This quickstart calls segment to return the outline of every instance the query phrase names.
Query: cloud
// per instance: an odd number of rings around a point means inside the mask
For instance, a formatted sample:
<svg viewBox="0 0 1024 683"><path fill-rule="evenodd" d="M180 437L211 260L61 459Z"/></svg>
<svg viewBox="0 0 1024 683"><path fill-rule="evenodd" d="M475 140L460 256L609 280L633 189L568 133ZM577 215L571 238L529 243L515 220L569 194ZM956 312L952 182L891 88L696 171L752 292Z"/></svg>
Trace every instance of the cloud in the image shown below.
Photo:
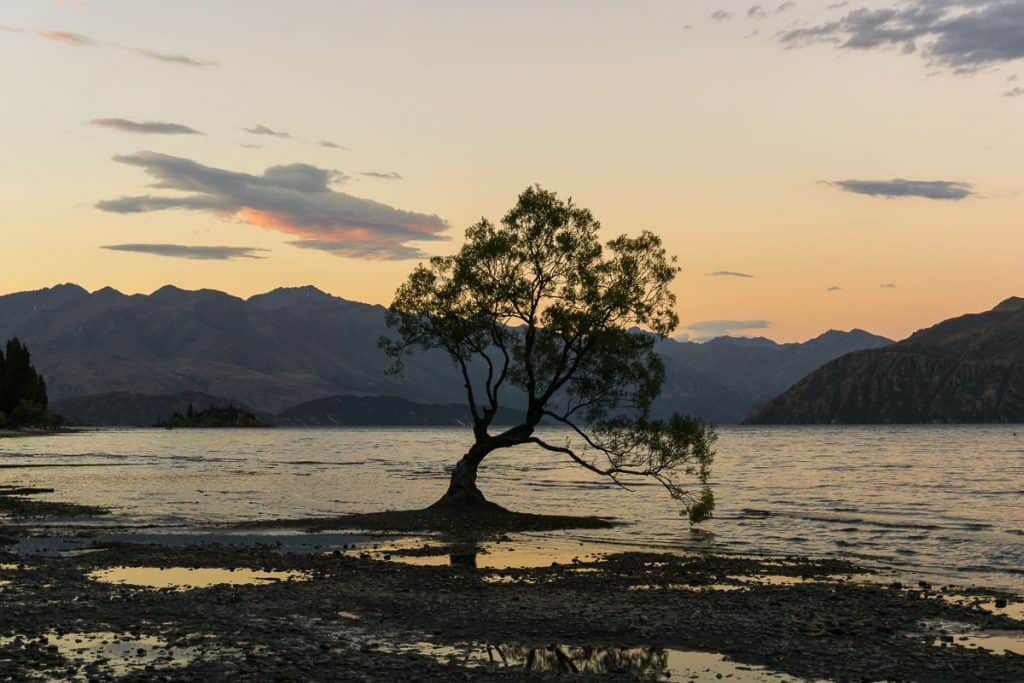
<svg viewBox="0 0 1024 683"><path fill-rule="evenodd" d="M250 259L261 259L266 258L258 254L268 250L245 247L213 246L193 246L170 244L119 244L115 245L102 246L103 249L115 251L138 253L195 260L230 260L239 258Z"/></svg>
<svg viewBox="0 0 1024 683"><path fill-rule="evenodd" d="M134 51L150 59L167 63L185 66L196 67L203 67L216 66L215 62L199 60L185 55L177 54L164 53L146 49L135 49Z"/></svg>
<svg viewBox="0 0 1024 683"><path fill-rule="evenodd" d="M126 214L178 209L204 212L299 237L294 246L358 258L385 259L420 258L424 253L408 243L448 239L441 234L449 227L440 216L403 210L378 202L334 190L329 185L346 180L345 174L305 164L292 164L267 168L261 176L207 166L189 159L146 151L114 157L116 162L139 167L155 179L154 188L187 194L126 196L98 202L96 208L109 212Z"/></svg>
<svg viewBox="0 0 1024 683"><path fill-rule="evenodd" d="M261 135L272 136L282 138L290 138L291 136L288 132L280 131L276 131L266 126L260 124L250 128L244 128L243 130L248 133L255 135Z"/></svg>
<svg viewBox="0 0 1024 683"><path fill-rule="evenodd" d="M837 20L816 25L793 29L780 34L780 39L788 48L818 43L831 44L840 49L872 50L896 47L909 54L919 51L931 64L963 73L972 73L982 68L1024 58L1024 3L1019 0L907 0L886 8L860 8L852 10Z"/></svg>
<svg viewBox="0 0 1024 683"><path fill-rule="evenodd" d="M346 146L340 145L329 140L322 140L318 143L320 147L334 149L345 150L349 150L350 148Z"/></svg>
<svg viewBox="0 0 1024 683"><path fill-rule="evenodd" d="M760 5L752 5L747 11L747 17L754 19L762 19L768 16L764 8Z"/></svg>
<svg viewBox="0 0 1024 683"><path fill-rule="evenodd" d="M374 244L370 243L346 243L317 240L303 240L289 242L295 247L322 251L342 257L373 260L407 260L423 258L425 254L417 248L403 245Z"/></svg>
<svg viewBox="0 0 1024 683"><path fill-rule="evenodd" d="M841 2L837 2L833 3L827 5L827 9L831 10L835 10L845 8L850 4L848 0L842 0Z"/></svg>
<svg viewBox="0 0 1024 683"><path fill-rule="evenodd" d="M1004 96L1009 97L1015 97L1024 96L1024 87L1018 86L1004 92Z"/></svg>
<svg viewBox="0 0 1024 683"><path fill-rule="evenodd" d="M754 276L750 274L740 272L730 271L716 271L705 274L708 276L715 277L723 277L746 278L753 278Z"/></svg>
<svg viewBox="0 0 1024 683"><path fill-rule="evenodd" d="M32 32L45 39L63 43L74 46L93 46L97 43L91 38L81 34L57 30L37 30Z"/></svg>
<svg viewBox="0 0 1024 683"><path fill-rule="evenodd" d="M138 122L120 118L97 118L89 122L93 125L111 128L125 132L148 134L202 134L201 132L185 125L167 122L151 121Z"/></svg>
<svg viewBox="0 0 1024 683"><path fill-rule="evenodd" d="M721 10L717 10L710 15L713 20L720 22L724 22L728 21L732 18L733 14L728 11L719 9Z"/></svg>
<svg viewBox="0 0 1024 683"><path fill-rule="evenodd" d="M977 195L969 183L950 181L926 181L898 179L888 180L840 180L827 183L847 192L871 196L878 196L890 198L909 197L916 197L935 200L952 200L956 201Z"/></svg>
<svg viewBox="0 0 1024 683"><path fill-rule="evenodd" d="M885 283L880 285L881 288L892 289L896 288L898 286L894 283Z"/></svg>
<svg viewBox="0 0 1024 683"><path fill-rule="evenodd" d="M240 147L250 149L262 149L263 145L256 144L240 143Z"/></svg>
<svg viewBox="0 0 1024 683"><path fill-rule="evenodd" d="M826 289L827 292L835 292L842 291L843 288L839 286L832 286Z"/></svg>
<svg viewBox="0 0 1024 683"><path fill-rule="evenodd" d="M27 29L16 27L4 26L0 26L0 30L13 33L27 33L32 34L44 39L76 47L90 47L98 44L91 37L81 34L59 30L45 29Z"/></svg>
<svg viewBox="0 0 1024 683"><path fill-rule="evenodd" d="M30 29L0 25L0 31L32 34L44 39L76 47L91 47L105 45L88 36L81 34L59 30L47 29ZM214 66L214 62L200 60L184 55L167 53L141 48L134 48L116 44L106 43L106 47L117 48L134 52L147 58L168 63L196 67Z"/></svg>
<svg viewBox="0 0 1024 683"><path fill-rule="evenodd" d="M404 179L402 175L396 172L376 172L373 171L369 172L361 172L359 175L373 178L391 180L399 180Z"/></svg>
<svg viewBox="0 0 1024 683"><path fill-rule="evenodd" d="M684 325L684 330L695 338L703 339L732 334L736 332L768 328L771 324L766 320L705 320Z"/></svg>
<svg viewBox="0 0 1024 683"><path fill-rule="evenodd" d="M780 4L776 9L774 13L777 14L781 14L786 12L796 7L796 3L791 1L787 1Z"/></svg>

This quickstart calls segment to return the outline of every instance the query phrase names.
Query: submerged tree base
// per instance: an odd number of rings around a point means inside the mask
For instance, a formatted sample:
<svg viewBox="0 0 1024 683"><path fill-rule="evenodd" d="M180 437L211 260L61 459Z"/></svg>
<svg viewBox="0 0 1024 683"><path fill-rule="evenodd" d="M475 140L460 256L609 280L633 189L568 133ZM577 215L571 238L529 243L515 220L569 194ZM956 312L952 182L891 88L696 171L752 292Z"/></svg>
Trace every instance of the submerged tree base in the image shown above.
<svg viewBox="0 0 1024 683"><path fill-rule="evenodd" d="M611 520L592 516L546 515L514 512L490 502L468 509L462 505L445 504L443 499L431 507L423 509L354 514L331 518L318 518L259 522L246 526L300 528L312 531L343 530L363 530L409 532L427 531L465 535L481 535L529 531L544 531L566 529L592 529L611 528L622 523Z"/></svg>

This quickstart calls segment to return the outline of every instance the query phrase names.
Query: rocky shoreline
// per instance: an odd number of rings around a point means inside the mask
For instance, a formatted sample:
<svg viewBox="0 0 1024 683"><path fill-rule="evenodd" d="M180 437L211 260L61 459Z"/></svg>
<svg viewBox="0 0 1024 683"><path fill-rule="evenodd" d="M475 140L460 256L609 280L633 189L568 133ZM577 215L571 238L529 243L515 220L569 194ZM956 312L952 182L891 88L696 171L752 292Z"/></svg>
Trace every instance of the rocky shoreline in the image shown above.
<svg viewBox="0 0 1024 683"><path fill-rule="evenodd" d="M103 541L82 526L72 533L86 547L43 555L27 553L25 539L51 532L20 519L27 511L7 509L0 545L0 680L18 680L31 677L144 680L517 680L527 676L572 680L634 680L726 676L733 680L932 681L1021 681L1024 656L981 648L965 633L998 634L1009 644L1024 642L1024 625L1017 596L986 592L963 596L957 588L893 583L847 561L626 552L599 556L559 557L548 566L473 565L453 542L395 544L392 548L341 543L309 553L289 554L275 543L180 545ZM174 578L148 587L132 576L153 572ZM212 582L187 568L230 569ZM514 550L514 540L488 546L492 553ZM36 509L31 514L67 514L69 509Z"/></svg>

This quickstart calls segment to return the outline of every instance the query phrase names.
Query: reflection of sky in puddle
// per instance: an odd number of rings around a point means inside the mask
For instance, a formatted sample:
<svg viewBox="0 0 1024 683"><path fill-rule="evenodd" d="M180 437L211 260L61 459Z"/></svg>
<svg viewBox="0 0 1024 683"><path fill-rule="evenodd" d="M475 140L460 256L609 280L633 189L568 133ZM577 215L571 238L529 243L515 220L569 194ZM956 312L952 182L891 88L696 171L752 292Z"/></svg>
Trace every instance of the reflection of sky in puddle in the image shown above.
<svg viewBox="0 0 1024 683"><path fill-rule="evenodd" d="M231 569L221 568L196 568L174 567L167 568L149 567L115 567L91 572L88 578L105 583L124 584L148 588L185 590L226 584L231 585L254 585L274 583L293 580L308 580L309 574L299 571L261 571L242 568Z"/></svg>
<svg viewBox="0 0 1024 683"><path fill-rule="evenodd" d="M197 649L189 647L170 649L165 641L153 636L135 636L125 633L103 632L75 632L59 634L51 631L43 636L45 646L55 648L61 657L68 661L80 665L98 663L105 669L115 674L124 674L136 669L178 667L187 666L198 654ZM11 648L25 645L32 641L39 642L38 638L17 637L0 637L0 646Z"/></svg>
<svg viewBox="0 0 1024 683"><path fill-rule="evenodd" d="M670 583L666 584L639 584L629 586L628 590L632 591L659 590L685 590L698 592L705 591L729 591L746 590L745 586L733 584L691 584Z"/></svg>
<svg viewBox="0 0 1024 683"><path fill-rule="evenodd" d="M509 542L483 543L478 545L448 546L435 542L428 542L421 538L381 545L369 552L371 557L420 566L457 566L496 570L541 568L546 567L596 561L603 555L626 550L618 546L562 541L537 542L532 539L517 538ZM405 554L411 550L427 552L431 554Z"/></svg>
<svg viewBox="0 0 1024 683"><path fill-rule="evenodd" d="M531 647L515 644L475 643L457 646L441 645L425 641L381 644L377 648L384 652L420 654L444 662L477 668L489 668L497 671L510 670L533 674L555 673L568 674L608 674L632 677L703 680L720 678L741 683L778 683L788 681L796 683L799 679L761 667L731 662L721 655L703 652L656 648L605 648L566 646Z"/></svg>
<svg viewBox="0 0 1024 683"><path fill-rule="evenodd" d="M1024 621L1024 602L1012 602L1008 601L1000 602L1001 606L997 606L997 601L987 596L976 596L957 594L942 594L941 598L951 604L971 607L975 607L989 613L1003 616L1020 621Z"/></svg>
<svg viewBox="0 0 1024 683"><path fill-rule="evenodd" d="M848 580L849 576L841 575L828 575L817 577L804 577L779 575L730 576L724 577L733 583L684 584L680 583L648 584L638 584L630 586L629 590L635 591L642 590L677 590L700 591L730 591L745 590L754 585L787 587L820 583L834 583Z"/></svg>
<svg viewBox="0 0 1024 683"><path fill-rule="evenodd" d="M989 651L1001 656L1008 652L1018 655L1024 656L1024 631L1000 630L980 630L968 624L938 620L930 620L921 623L927 631L939 631L940 635L933 639L932 644L937 647L951 647L955 646L971 649L979 649Z"/></svg>

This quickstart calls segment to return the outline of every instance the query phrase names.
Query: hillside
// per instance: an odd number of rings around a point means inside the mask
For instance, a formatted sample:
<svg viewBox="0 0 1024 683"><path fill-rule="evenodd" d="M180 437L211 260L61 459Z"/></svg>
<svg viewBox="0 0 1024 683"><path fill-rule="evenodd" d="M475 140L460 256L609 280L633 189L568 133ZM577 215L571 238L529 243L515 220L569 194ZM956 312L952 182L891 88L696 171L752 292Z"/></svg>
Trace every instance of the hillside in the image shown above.
<svg viewBox="0 0 1024 683"><path fill-rule="evenodd" d="M277 416L276 424L288 426L417 426L440 425L464 425L472 423L466 404L422 404L396 397L382 396L378 397L334 396L312 401L289 408Z"/></svg>
<svg viewBox="0 0 1024 683"><path fill-rule="evenodd" d="M393 396L417 403L443 405L464 402L464 392L446 355L434 352L410 358L402 378L386 374L389 361L377 346L378 337L387 333L384 308L334 297L312 287L284 288L244 299L213 290L186 291L168 285L149 295L126 295L107 287L92 293L71 284L40 290L0 296L0 339L16 335L28 343L59 410L71 399L102 394L140 394L156 398L196 392L238 403L259 412L276 414L298 404L334 396ZM778 344L766 339L719 338L703 344L664 341L658 347L668 370L663 395L654 408L656 413L687 412L717 423L734 423L821 364L849 351L888 344L886 339L857 330L850 332L832 331L802 344ZM109 420L123 420L121 398L92 399L92 424L112 424ZM88 407L79 401L76 415Z"/></svg>
<svg viewBox="0 0 1024 683"><path fill-rule="evenodd" d="M62 416L67 424L82 426L154 426L165 422L175 413L186 414L190 405L195 412L237 405L237 401L216 397L200 392L183 392L175 394L153 396L131 392L112 392L104 394L75 397L55 401L52 406L55 412ZM264 420L270 416L263 415Z"/></svg>
<svg viewBox="0 0 1024 683"><path fill-rule="evenodd" d="M748 420L752 424L905 423L962 422L1024 422L1024 299L1014 297L1003 302L989 311L957 317L919 331L905 340L884 348L851 353L824 365L765 406Z"/></svg>

